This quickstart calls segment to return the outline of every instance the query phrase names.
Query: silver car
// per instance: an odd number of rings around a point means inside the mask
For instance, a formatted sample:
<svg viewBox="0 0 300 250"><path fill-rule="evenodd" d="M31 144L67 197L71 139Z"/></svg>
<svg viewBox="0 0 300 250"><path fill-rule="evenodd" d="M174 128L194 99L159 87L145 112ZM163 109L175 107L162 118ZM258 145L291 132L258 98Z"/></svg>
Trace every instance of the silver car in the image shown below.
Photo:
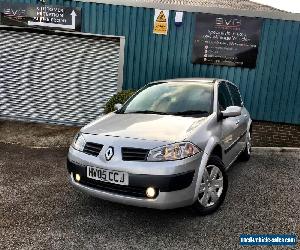
<svg viewBox="0 0 300 250"><path fill-rule="evenodd" d="M225 79L180 79L168 80L150 83L141 89L123 105L116 105L116 111L103 116L82 128L75 138L69 149L67 166L70 180L74 187L90 195L114 202L143 207L162 209L168 209L186 206L191 206L201 215L212 213L221 205L224 200L228 184L226 171L239 156L243 160L249 160L251 151L251 118L242 101L238 88L232 83Z"/></svg>

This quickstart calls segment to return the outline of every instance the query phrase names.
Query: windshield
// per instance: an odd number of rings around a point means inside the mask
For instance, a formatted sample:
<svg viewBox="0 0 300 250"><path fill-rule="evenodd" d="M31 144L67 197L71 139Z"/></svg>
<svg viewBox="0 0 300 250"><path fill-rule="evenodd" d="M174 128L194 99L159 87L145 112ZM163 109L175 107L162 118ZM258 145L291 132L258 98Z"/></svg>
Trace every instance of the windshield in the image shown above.
<svg viewBox="0 0 300 250"><path fill-rule="evenodd" d="M157 114L197 116L208 116L212 111L213 89L213 85L207 83L177 82L166 82L162 83L159 83L148 85L140 91L124 105L122 109L117 113L144 113Z"/></svg>

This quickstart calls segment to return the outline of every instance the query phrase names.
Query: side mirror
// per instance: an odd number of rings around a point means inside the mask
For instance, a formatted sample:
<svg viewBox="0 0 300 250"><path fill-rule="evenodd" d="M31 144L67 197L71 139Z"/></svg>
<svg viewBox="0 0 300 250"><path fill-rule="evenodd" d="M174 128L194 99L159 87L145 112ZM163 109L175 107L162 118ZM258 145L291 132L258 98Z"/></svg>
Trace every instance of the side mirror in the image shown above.
<svg viewBox="0 0 300 250"><path fill-rule="evenodd" d="M238 106L230 106L225 109L227 110L221 111L221 113L223 118L231 117L235 117L241 115L241 112L242 108Z"/></svg>
<svg viewBox="0 0 300 250"><path fill-rule="evenodd" d="M118 103L114 105L114 109L117 111L121 109L123 105L119 103Z"/></svg>

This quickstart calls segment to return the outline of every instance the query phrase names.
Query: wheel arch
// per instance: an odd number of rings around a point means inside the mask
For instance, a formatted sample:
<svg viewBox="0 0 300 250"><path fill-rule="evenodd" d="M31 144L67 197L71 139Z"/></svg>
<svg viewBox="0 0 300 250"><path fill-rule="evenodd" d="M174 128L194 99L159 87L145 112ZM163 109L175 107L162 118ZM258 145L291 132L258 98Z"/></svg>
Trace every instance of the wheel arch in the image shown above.
<svg viewBox="0 0 300 250"><path fill-rule="evenodd" d="M195 188L194 193L193 201L195 201L197 199L199 187L201 182L204 169L207 164L208 161L211 154L216 153L218 156L221 155L220 159L221 158L222 159L222 155L223 151L221 146L220 144L220 140L216 137L212 136L208 141L204 150L200 165L197 172L196 171L197 176Z"/></svg>
<svg viewBox="0 0 300 250"><path fill-rule="evenodd" d="M214 148L212 150L210 154L211 156L212 154L218 156L222 161L223 157L223 152L222 148L220 144L216 144Z"/></svg>

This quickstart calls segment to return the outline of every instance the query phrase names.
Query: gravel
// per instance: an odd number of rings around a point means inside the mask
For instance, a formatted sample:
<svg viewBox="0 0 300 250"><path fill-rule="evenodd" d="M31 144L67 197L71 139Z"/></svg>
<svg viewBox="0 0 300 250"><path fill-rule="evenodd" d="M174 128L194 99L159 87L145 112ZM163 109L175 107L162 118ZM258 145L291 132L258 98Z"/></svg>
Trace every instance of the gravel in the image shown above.
<svg viewBox="0 0 300 250"><path fill-rule="evenodd" d="M30 147L65 147L69 146L75 134L79 131L80 127L46 124L26 122L0 120L0 133L1 131L0 143L18 144Z"/></svg>

